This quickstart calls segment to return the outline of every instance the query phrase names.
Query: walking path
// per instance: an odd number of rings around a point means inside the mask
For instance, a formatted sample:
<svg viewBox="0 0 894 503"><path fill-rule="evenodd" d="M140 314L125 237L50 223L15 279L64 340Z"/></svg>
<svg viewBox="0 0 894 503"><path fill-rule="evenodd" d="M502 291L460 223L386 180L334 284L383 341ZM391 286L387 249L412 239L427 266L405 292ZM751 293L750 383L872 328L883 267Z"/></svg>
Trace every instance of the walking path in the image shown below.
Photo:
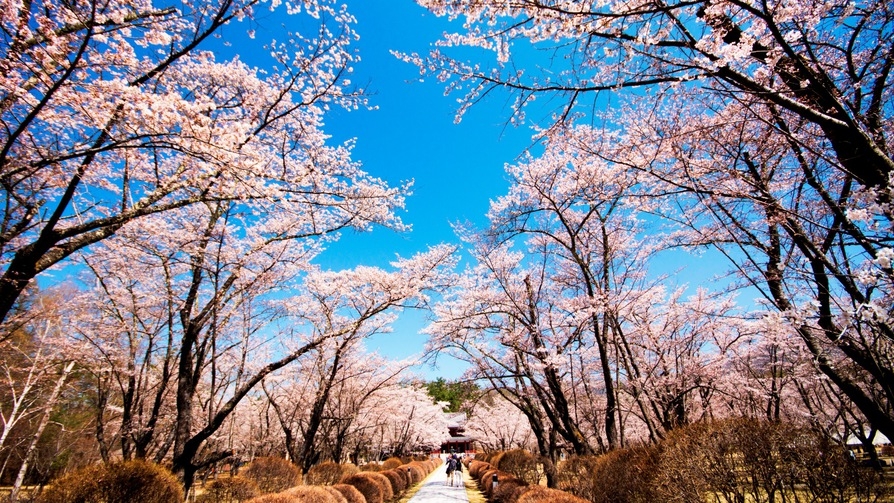
<svg viewBox="0 0 894 503"><path fill-rule="evenodd" d="M465 469L463 471L463 478L464 484L455 484L451 486L447 482L446 469L443 463L425 479L420 483L421 487L411 499L407 503L465 503L469 501L465 486L465 482L471 481L470 480Z"/></svg>

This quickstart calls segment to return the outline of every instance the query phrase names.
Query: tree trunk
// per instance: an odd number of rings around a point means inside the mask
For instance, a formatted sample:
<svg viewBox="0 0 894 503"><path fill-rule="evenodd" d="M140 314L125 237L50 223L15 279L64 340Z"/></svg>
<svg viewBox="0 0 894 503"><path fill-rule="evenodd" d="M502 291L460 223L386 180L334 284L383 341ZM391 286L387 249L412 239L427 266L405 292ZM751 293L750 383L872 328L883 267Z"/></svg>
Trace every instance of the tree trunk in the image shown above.
<svg viewBox="0 0 894 503"><path fill-rule="evenodd" d="M75 366L75 362L73 361L66 365L56 384L52 393L46 402L44 411L37 429L32 437L31 442L23 457L23 462L20 468L9 496L9 501L12 503L16 502L30 465L31 458L45 429L48 424L54 406L60 394L69 375Z"/></svg>

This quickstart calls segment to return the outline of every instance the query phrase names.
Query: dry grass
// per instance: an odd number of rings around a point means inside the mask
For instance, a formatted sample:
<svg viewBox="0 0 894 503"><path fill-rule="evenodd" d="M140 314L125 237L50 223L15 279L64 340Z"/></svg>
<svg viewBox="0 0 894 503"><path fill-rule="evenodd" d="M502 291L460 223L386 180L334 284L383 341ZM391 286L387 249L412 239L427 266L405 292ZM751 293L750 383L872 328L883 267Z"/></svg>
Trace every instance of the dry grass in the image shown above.
<svg viewBox="0 0 894 503"><path fill-rule="evenodd" d="M464 483L467 495L470 503L487 503L487 500L485 496L477 487L474 481L469 478L464 474Z"/></svg>

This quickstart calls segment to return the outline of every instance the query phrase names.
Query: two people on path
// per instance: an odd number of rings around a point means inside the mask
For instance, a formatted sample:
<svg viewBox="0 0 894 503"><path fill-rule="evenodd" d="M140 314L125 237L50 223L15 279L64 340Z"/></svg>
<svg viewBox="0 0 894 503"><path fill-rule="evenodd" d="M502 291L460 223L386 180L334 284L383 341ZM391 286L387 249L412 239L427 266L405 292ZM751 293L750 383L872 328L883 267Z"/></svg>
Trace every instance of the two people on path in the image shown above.
<svg viewBox="0 0 894 503"><path fill-rule="evenodd" d="M462 475L463 468L461 460L456 454L451 454L446 461L446 467L447 481L444 483L453 486L455 481L458 485L463 486Z"/></svg>

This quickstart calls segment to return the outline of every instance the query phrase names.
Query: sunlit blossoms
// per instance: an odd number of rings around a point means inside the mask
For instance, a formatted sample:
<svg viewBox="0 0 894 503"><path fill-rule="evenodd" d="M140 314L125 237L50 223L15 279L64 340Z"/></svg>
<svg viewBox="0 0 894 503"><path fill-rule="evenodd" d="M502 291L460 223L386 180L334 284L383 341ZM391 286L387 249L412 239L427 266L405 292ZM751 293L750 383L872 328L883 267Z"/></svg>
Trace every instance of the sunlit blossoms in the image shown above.
<svg viewBox="0 0 894 503"><path fill-rule="evenodd" d="M589 182L597 196L616 181L637 180L620 199L622 206L648 212L666 233L655 249L675 247L718 251L730 264L729 285L755 295L761 307L778 315L786 337L796 337L799 343L781 342L779 333L765 333L776 356L810 353L815 370L858 410L860 418L890 437L894 434L894 391L886 384L894 380L889 354L894 336L891 323L894 274L889 261L892 223L891 151L892 19L891 5L884 2L794 2L757 4L733 1L702 1L678 4L632 2L419 1L436 14L464 21L430 53L401 55L425 74L437 74L460 100L459 116L484 97L503 90L513 95L515 106L507 120L518 121L533 109L547 123L534 123L547 146L537 160L511 169L515 170L539 163L552 166L555 183L545 187L521 183L497 205L523 207L525 199L549 197L549 204L567 199L566 171L585 175L591 165L612 178ZM471 61L457 47L488 48L494 55ZM536 223L540 209L532 208L514 219L525 226ZM624 250L641 237L635 233L627 238L612 238L613 250ZM578 231L575 213L571 212L556 227ZM773 380L767 394L779 397L783 380ZM588 241L566 250L570 262ZM554 232L539 230L542 242L553 240ZM592 161L583 163L568 158L569 151ZM605 388L606 406L611 410L611 388ZM513 231L497 219L495 231ZM849 419L836 428L855 428Z"/></svg>

